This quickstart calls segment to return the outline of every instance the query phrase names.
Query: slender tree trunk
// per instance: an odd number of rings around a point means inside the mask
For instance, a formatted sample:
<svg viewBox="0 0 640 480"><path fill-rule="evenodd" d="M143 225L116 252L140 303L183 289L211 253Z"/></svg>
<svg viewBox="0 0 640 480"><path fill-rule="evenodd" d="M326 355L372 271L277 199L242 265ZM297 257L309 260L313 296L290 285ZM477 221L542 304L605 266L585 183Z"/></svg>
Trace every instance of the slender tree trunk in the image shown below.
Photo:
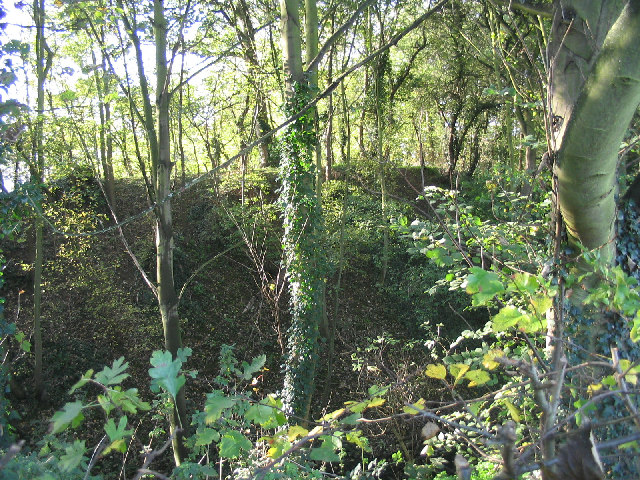
<svg viewBox="0 0 640 480"><path fill-rule="evenodd" d="M31 181L40 186L44 180L45 157L44 148L44 125L45 81L52 64L53 55L46 45L44 25L45 21L45 5L44 0L34 0L34 17L36 29L36 59L37 93L36 117L33 141L33 158L30 167ZM41 398L44 392L42 379L43 361L42 328L41 324L42 274L44 255L44 225L41 217L36 211L35 228L36 241L35 246L34 273L34 369L33 376L35 398Z"/></svg>
<svg viewBox="0 0 640 480"><path fill-rule="evenodd" d="M280 176L282 183L280 193L281 201L284 206L284 234L283 241L289 284L292 325L289 329L283 395L286 410L292 420L305 422L309 417L317 366L319 329L325 315L324 302L324 266L321 241L321 211L315 185L316 178L314 151L316 147L315 130L315 115L307 113L287 128L285 135L284 153L280 167ZM288 116L296 115L314 93L306 81L302 66L300 21L297 0L281 0L282 41L287 100L286 111Z"/></svg>
<svg viewBox="0 0 640 480"><path fill-rule="evenodd" d="M166 53L167 41L167 21L165 17L163 0L154 0L154 26L156 49L156 74L157 82L156 91L158 162L156 168L156 240L158 299L164 332L165 346L175 359L178 349L182 346L178 312L178 299L174 283L173 270L173 251L174 245L171 202L169 196L171 192L171 173L173 164L171 160L169 120L169 108L170 100ZM171 421L171 430L174 437L173 442L175 464L179 466L184 457L183 434L176 430L188 428L184 391L182 387L177 396Z"/></svg>

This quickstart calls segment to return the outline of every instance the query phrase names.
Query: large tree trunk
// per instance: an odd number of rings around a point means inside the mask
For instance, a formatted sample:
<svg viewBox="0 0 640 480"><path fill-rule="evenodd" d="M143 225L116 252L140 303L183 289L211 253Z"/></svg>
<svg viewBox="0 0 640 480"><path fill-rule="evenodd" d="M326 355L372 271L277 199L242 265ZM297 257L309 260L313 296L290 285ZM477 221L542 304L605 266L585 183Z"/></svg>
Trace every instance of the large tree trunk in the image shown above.
<svg viewBox="0 0 640 480"><path fill-rule="evenodd" d="M590 250L599 251L604 262L613 263L615 259L615 217L617 185L616 167L619 146L640 101L640 44L637 40L637 33L640 29L640 0L631 0L610 28L608 22L616 17L612 4L619 2L602 2L603 15L598 11L578 11L573 23L584 25L582 30L562 32L562 20L554 20L560 23L558 35L563 34L568 37L585 35L583 52L565 51L568 47L559 48L557 58L566 60L565 68L557 64L554 71L563 70L554 81L554 112L558 133L556 140L557 153L555 166L558 182L558 202L570 241L574 246L581 245ZM574 292L572 303L580 306L586 290ZM580 261L577 269L586 273L590 268ZM587 52L586 45L593 45L593 51ZM585 71L591 71L583 83ZM587 14L594 15L594 22ZM605 19L604 24L596 19Z"/></svg>

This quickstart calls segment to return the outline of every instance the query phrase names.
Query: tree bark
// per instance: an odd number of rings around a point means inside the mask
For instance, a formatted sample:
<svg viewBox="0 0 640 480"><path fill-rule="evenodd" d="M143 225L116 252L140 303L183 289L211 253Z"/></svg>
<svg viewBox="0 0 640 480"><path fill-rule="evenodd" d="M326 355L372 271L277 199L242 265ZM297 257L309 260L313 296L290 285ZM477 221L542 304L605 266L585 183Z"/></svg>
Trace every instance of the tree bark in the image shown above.
<svg viewBox="0 0 640 480"><path fill-rule="evenodd" d="M176 358L178 349L182 346L178 312L178 299L174 283L173 270L173 250L174 246L171 203L169 196L171 192L171 173L173 165L170 148L169 111L170 96L166 54L167 42L167 21L165 17L163 0L154 0L154 29L156 48L156 77L157 141L158 149L156 170L156 240L158 301L163 325L165 348ZM176 465L180 465L185 455L182 430L187 427L186 408L184 388L181 388L176 397L173 413L170 420L173 443L174 458Z"/></svg>
<svg viewBox="0 0 640 480"><path fill-rule="evenodd" d="M558 179L558 201L571 243L575 246L579 244L590 250L599 251L603 261L613 264L615 257L615 218L617 185L616 166L619 146L640 101L640 46L636 34L640 28L640 1L633 0L623 9L614 25L610 28L590 73L571 111L565 110L565 115L570 115L569 121L561 129L565 132L560 139L555 171ZM573 294L579 303L586 292L582 291ZM587 272L589 267L580 262L577 269Z"/></svg>

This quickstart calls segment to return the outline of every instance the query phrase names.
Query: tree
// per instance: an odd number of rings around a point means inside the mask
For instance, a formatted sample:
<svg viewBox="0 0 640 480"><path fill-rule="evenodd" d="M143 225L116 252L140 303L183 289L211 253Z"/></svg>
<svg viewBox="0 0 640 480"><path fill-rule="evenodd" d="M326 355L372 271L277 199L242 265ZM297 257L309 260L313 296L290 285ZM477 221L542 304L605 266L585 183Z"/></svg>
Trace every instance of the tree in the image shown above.
<svg viewBox="0 0 640 480"><path fill-rule="evenodd" d="M33 5L34 9L33 13L34 17L36 36L35 40L37 91L36 116L32 137L32 157L30 167L31 182L39 186L43 183L45 166L44 131L45 85L48 73L51 68L53 59L53 53L47 46L45 34L45 22L46 16L44 0L35 0ZM34 324L33 328L34 348L34 387L36 397L40 397L43 393L42 377L43 355L41 318L42 282L42 272L44 256L44 225L41 217L36 211L35 224L34 288Z"/></svg>
<svg viewBox="0 0 640 480"><path fill-rule="evenodd" d="M318 353L319 328L324 315L324 264L321 241L322 219L317 191L314 184L317 178L315 158L316 138L314 112L308 110L301 115L302 110L312 98L313 92L303 69L299 10L297 0L280 0L283 55L287 96L285 109L286 115L299 117L286 129L280 170L281 188L280 199L283 209L284 233L283 242L290 293L290 302L292 318L288 338L288 356L285 366L283 398L288 413L302 419L309 417Z"/></svg>

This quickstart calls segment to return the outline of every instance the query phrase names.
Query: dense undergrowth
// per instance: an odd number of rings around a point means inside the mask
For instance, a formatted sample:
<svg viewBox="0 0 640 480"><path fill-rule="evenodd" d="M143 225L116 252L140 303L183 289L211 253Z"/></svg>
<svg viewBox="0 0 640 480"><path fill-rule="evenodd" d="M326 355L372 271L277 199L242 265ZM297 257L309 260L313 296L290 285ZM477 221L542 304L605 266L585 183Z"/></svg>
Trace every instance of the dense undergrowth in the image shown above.
<svg viewBox="0 0 640 480"><path fill-rule="evenodd" d="M521 179L494 175L467 183L463 193L443 187L448 183L432 171L424 195L416 200L417 170L405 169L394 178L389 212L392 228L387 276L381 282L383 229L380 223L380 198L366 182L340 171L324 188L328 274L327 309L335 336L331 350L328 339L322 342L310 425L289 425L283 415L281 399L284 335L289 322L280 243L282 233L274 170L255 171L242 182L230 174L209 185L201 182L175 198L175 276L180 296L179 308L185 349L173 360L159 349L163 336L155 300L126 250L130 249L147 272L153 271L155 259L151 217L141 216L124 226L125 247L94 179L82 171L59 180L47 189L44 213L48 221L43 305L46 390L37 400L30 391L32 366L29 352L31 267L29 227L4 240L6 317L16 328L4 364L13 378L5 411L12 413L3 435L6 445L22 438L22 450L2 471L10 478L134 478L139 468L168 476L174 467L166 449L168 401L184 382L193 423L186 426L190 459L174 472L172 478L321 478L324 474L353 479L447 479L462 459L482 458L478 445L497 455L504 429L512 428L523 452L539 441L539 417L551 401L559 401L553 413L571 420L598 388L608 389L623 377L603 374L582 393L572 385L546 400L539 396L538 368L550 376L542 356L547 317L565 287L542 269L552 245L546 232L550 202L540 185L524 196L507 189L522 189ZM640 301L632 280L621 271L612 275L602 271L603 283L590 296L595 306L609 300L610 309L628 320ZM117 185L117 217L129 219L143 209L144 185L124 180ZM497 470L492 462L476 464L476 479L493 478ZM635 377L637 368L628 362L626 375ZM564 274L566 285L580 280Z"/></svg>
<svg viewBox="0 0 640 480"><path fill-rule="evenodd" d="M128 255L116 230L108 229L112 222L98 185L89 174L82 171L56 181L47 191L45 214L57 232L84 233L70 237L51 232L47 235L43 305L46 396L35 401L29 391L31 366L28 354L11 363L13 382L21 387L9 395L18 417L11 424L15 438L27 439L26 449L37 451L37 442L46 434L52 414L69 400L68 390L88 368L97 371L123 355L129 364L127 384L139 387L142 398L149 398L147 375L149 356L163 341L155 300ZM236 345L235 355L246 360L264 353L265 367L254 390L260 395L277 392L281 385L282 333L288 326L286 294L266 299L262 292L279 288L281 222L273 200L276 188L272 171L252 174L242 187L235 176L222 177L217 186L198 184L175 199L175 283L182 288L180 308L184 342L193 352L188 364L199 373L188 385L188 397L192 410L201 404L219 372L219 352L223 345ZM326 183L323 204L326 219L331 275L328 282L327 303L336 324L337 337L332 378L325 378L326 351L317 381L321 391L329 391L329 395L315 395L314 416L365 394L371 385L398 382L411 375L429 356L424 342L438 336L444 342L454 340L462 330L482 325L484 315L465 311L469 303L465 293L441 291L431 296L425 294L442 274L441 269L406 253L410 242L397 234L392 244L390 272L386 285L379 284L381 232L379 199L371 188L337 179ZM21 231L26 241L7 243L4 295L7 299L7 316L24 332L30 331L30 229ZM421 443L418 426L400 422L391 429L371 427L374 458L402 451L406 461L417 459ZM155 259L150 216L143 216L122 229L130 248L147 271L152 271ZM137 214L144 204L144 188L140 182L123 181L117 185L115 212L121 220ZM414 186L407 185L408 176L418 172L405 170L395 180L393 216L414 216ZM386 405L398 407L414 397L433 396L428 385L406 386ZM153 428L147 420L139 426L139 436L149 435ZM344 269L340 290L334 287L339 265ZM260 254L261 264L251 255L247 243ZM240 188L245 188L245 205L239 205ZM340 241L346 254L339 259ZM205 267L192 276L201 264L210 261Z"/></svg>

